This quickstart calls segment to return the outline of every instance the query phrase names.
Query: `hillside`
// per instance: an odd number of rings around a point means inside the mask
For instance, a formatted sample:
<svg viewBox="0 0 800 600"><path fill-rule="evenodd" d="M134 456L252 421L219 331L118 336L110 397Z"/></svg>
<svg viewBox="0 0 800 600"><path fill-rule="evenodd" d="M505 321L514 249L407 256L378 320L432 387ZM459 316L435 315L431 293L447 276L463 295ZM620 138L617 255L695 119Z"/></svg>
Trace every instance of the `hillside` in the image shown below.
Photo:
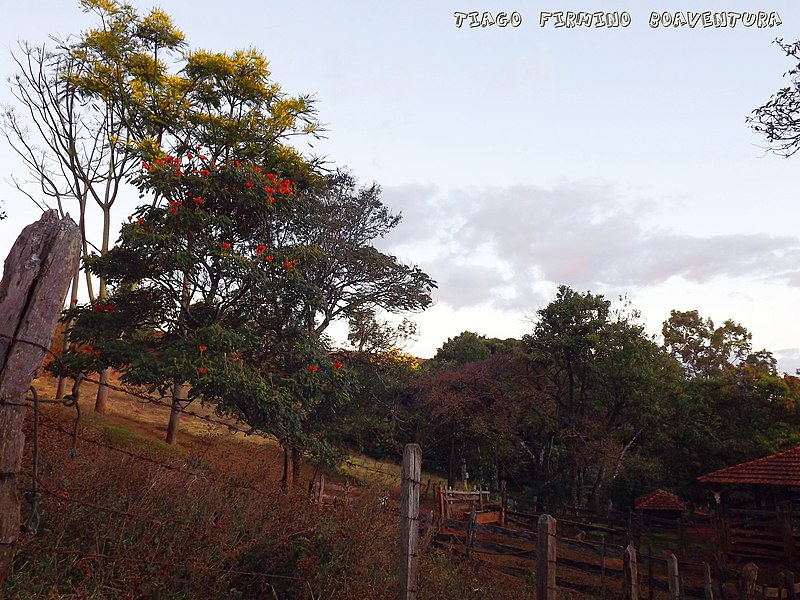
<svg viewBox="0 0 800 600"><path fill-rule="evenodd" d="M168 410L113 392L107 416L92 412L93 388L86 384L74 457L70 454L75 408L47 405L41 407L38 434L38 533L23 533L8 588L9 598L154 598L163 599L216 598L394 598L397 560L397 516L379 506L377 499L388 483L371 481L365 468L358 484L345 486L343 478L329 472L325 504L309 503L306 490L315 468L306 464L294 492L287 495L280 490L282 452L275 441L234 433L202 419L211 413L197 408L199 416L184 415L177 448L161 442ZM464 564L429 547L426 538L421 559L420 598L521 598L514 586L474 573ZM27 442L20 492L31 490L33 418L31 410L26 425ZM43 378L34 382L41 398L52 398L54 382ZM23 501L23 520L30 524L32 504Z"/></svg>

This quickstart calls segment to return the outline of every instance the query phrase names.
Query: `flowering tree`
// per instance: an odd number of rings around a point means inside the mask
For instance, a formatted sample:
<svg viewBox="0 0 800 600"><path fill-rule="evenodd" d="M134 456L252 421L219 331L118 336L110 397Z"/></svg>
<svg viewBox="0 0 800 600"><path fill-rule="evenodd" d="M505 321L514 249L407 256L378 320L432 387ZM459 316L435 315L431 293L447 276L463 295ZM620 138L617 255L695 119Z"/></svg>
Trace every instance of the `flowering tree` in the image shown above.
<svg viewBox="0 0 800 600"><path fill-rule="evenodd" d="M11 81L13 92L22 110L5 109L0 120L0 130L24 161L45 199L20 184L19 188L43 209L52 201L62 213L75 201L83 238L83 256L88 257L92 249L103 255L109 248L112 232L111 208L138 165L142 154L153 157L184 154L199 140L212 160L248 157L298 177L310 175L310 165L283 141L289 135L313 133L319 129L311 99L306 96L289 97L270 79L267 60L254 49L225 53L197 50L189 52L183 35L166 13L158 8L142 13L126 2L115 0L79 0L82 10L96 14L99 24L76 37L58 41L54 49L23 44L16 59L19 71ZM102 304L106 298L105 280L101 278L96 289L87 271L86 287L89 298ZM88 230L85 212L96 203L102 214L102 233ZM95 410L104 411L109 373L103 370ZM78 277L76 273L72 295L72 305L78 301Z"/></svg>
<svg viewBox="0 0 800 600"><path fill-rule="evenodd" d="M294 213L295 184L287 178L252 163L234 161L218 164L196 149L179 158L170 156L145 163L136 183L141 191L161 199L157 204L141 206L124 225L119 243L105 254L86 261L91 272L108 280L111 290L105 302L74 308L73 348L65 356L66 363L82 369L118 368L126 383L149 386L166 394L177 386L186 391L186 400L198 398L215 403L219 412L241 418L256 430L276 435L286 445L297 444L320 451L326 447L322 429L312 424L349 397L348 383L339 362L330 358L324 345L304 328L303 309L309 298L309 285L303 275L304 261L314 259L311 249L285 243Z"/></svg>

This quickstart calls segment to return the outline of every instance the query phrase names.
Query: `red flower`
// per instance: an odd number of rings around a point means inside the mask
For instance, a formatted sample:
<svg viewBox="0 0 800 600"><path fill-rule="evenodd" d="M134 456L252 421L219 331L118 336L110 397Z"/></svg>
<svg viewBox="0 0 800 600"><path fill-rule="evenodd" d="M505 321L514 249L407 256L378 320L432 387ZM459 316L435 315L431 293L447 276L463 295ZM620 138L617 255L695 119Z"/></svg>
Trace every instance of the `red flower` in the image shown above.
<svg viewBox="0 0 800 600"><path fill-rule="evenodd" d="M271 187L267 186L266 185L263 189L265 193L271 194L275 192L275 189Z"/></svg>
<svg viewBox="0 0 800 600"><path fill-rule="evenodd" d="M170 206L179 206L183 203L180 201L169 201L168 204Z"/></svg>
<svg viewBox="0 0 800 600"><path fill-rule="evenodd" d="M315 365L311 365L307 367L307 370L311 372L316 372L318 371L318 367Z"/></svg>
<svg viewBox="0 0 800 600"><path fill-rule="evenodd" d="M245 185L246 187L250 188L254 187L254 183L250 182L246 182Z"/></svg>
<svg viewBox="0 0 800 600"><path fill-rule="evenodd" d="M257 254L261 255L266 249L266 246L264 245L259 245L257 248Z"/></svg>
<svg viewBox="0 0 800 600"><path fill-rule="evenodd" d="M93 351L93 347L89 345L86 345L84 349L85 352L91 352Z"/></svg>
<svg viewBox="0 0 800 600"><path fill-rule="evenodd" d="M172 214L177 214L177 209L175 208L170 208L169 211Z"/></svg>
<svg viewBox="0 0 800 600"><path fill-rule="evenodd" d="M95 304L94 309L98 311L102 311L104 310L104 306L102 305L96 305Z"/></svg>
<svg viewBox="0 0 800 600"><path fill-rule="evenodd" d="M253 168L255 172L261 173L262 172L262 168L258 166L254 166Z"/></svg>
<svg viewBox="0 0 800 600"><path fill-rule="evenodd" d="M106 311L114 311L116 310L116 306L114 305L106 305L105 308Z"/></svg>
<svg viewBox="0 0 800 600"><path fill-rule="evenodd" d="M274 256L270 255L268 255L264 258L268 261L270 261L274 260Z"/></svg>
<svg viewBox="0 0 800 600"><path fill-rule="evenodd" d="M288 261L284 263L285 268L290 269L294 267L294 266L291 261L290 263Z"/></svg>
<svg viewBox="0 0 800 600"><path fill-rule="evenodd" d="M190 151L188 154L187 152L187 158L191 160L194 156Z"/></svg>
<svg viewBox="0 0 800 600"><path fill-rule="evenodd" d="M200 154L198 154L198 158L201 160L205 160L208 158L204 155Z"/></svg>
<svg viewBox="0 0 800 600"><path fill-rule="evenodd" d="M199 173L203 176L210 176L211 173L210 170L206 169L202 169Z"/></svg>
<svg viewBox="0 0 800 600"><path fill-rule="evenodd" d="M179 169L180 170L176 170L175 173L177 176L181 176L183 175L183 171Z"/></svg>
<svg viewBox="0 0 800 600"><path fill-rule="evenodd" d="M199 197L194 197L191 201L199 205L203 203L203 199Z"/></svg>
<svg viewBox="0 0 800 600"><path fill-rule="evenodd" d="M130 215L127 217L128 221L132 221L133 218L132 215Z"/></svg>
<svg viewBox="0 0 800 600"><path fill-rule="evenodd" d="M276 179L276 175L273 173L268 173L267 175L266 173L266 178L273 180Z"/></svg>
<svg viewBox="0 0 800 600"><path fill-rule="evenodd" d="M203 351L207 350L207 346L203 345L199 345L199 348L200 352L205 352Z"/></svg>
<svg viewBox="0 0 800 600"><path fill-rule="evenodd" d="M222 242L219 246L223 249L229 249L231 246L231 244L226 242Z"/></svg>
<svg viewBox="0 0 800 600"><path fill-rule="evenodd" d="M149 171L150 169L151 171L151 167L147 162L143 161L142 164L142 168Z"/></svg>
<svg viewBox="0 0 800 600"><path fill-rule="evenodd" d="M203 368L198 368L198 373L201 374L205 374L207 373L207 369Z"/></svg>
<svg viewBox="0 0 800 600"><path fill-rule="evenodd" d="M242 166L240 161L236 160L235 162L235 166L238 168L240 168Z"/></svg>
<svg viewBox="0 0 800 600"><path fill-rule="evenodd" d="M339 369L343 367L343 364L340 362L334 362L333 364L334 368Z"/></svg>

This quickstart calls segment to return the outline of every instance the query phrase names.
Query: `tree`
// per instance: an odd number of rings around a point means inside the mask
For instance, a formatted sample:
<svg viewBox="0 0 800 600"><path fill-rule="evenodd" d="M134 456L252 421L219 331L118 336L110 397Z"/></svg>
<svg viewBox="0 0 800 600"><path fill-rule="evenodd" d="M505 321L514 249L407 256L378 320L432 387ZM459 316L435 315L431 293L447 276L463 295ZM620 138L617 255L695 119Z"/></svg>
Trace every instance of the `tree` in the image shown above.
<svg viewBox="0 0 800 600"><path fill-rule="evenodd" d="M456 364L463 364L481 360L487 358L491 352L485 337L469 331L465 331L455 337L449 339L438 349L433 359L434 363L444 366Z"/></svg>
<svg viewBox="0 0 800 600"><path fill-rule="evenodd" d="M188 383L187 400L201 399L215 404L219 413L238 417L255 430L274 435L287 447L297 445L323 453L325 449L324 428L336 406L350 397L342 364L329 358L328 349L306 330L303 309L311 288L303 276L304 262L314 257L307 248L282 245L283 233L293 215L294 183L260 166L237 161L216 166L198 149L181 159L170 157L147 164L137 182L142 191L164 199L157 205L142 205L123 228L120 242L105 254L86 262L93 275L105 277L111 287L106 303L76 307L71 339L76 345L64 359L87 371L112 366L121 371L124 382L159 390L162 395Z"/></svg>
<svg viewBox="0 0 800 600"><path fill-rule="evenodd" d="M791 85L780 89L763 105L753 110L747 121L752 129L765 137L770 145L770 150L779 155L789 157L796 153L800 147L800 41L785 43L782 39L778 39L774 41L784 51L787 57L791 57L795 62L795 66L786 73L791 79Z"/></svg>
<svg viewBox="0 0 800 600"><path fill-rule="evenodd" d="M729 319L721 327L715 327L711 319L700 317L697 311L673 311L663 327L665 350L681 364L687 377L674 390L674 401L667 406L663 427L653 432L651 456L660 456L661 476L688 494L694 493L694 478L710 471L782 450L799 442L796 391L792 378L779 376L776 369L777 362L769 351L752 351L750 331Z"/></svg>
<svg viewBox="0 0 800 600"><path fill-rule="evenodd" d="M288 234L292 243L315 249L315 260L307 264L306 278L318 291L318 295L305 306L308 330L320 337L335 320L344 320L352 326L352 339L363 346L369 335L376 336L382 327L382 335L396 336L400 339L414 334L413 324L406 322L392 333L376 320L378 312L399 313L423 310L432 304L431 293L436 283L418 267L403 264L396 257L379 251L373 244L400 224L401 216L393 214L380 200L380 187L375 184L360 188L353 173L338 170L300 196L295 219Z"/></svg>
<svg viewBox="0 0 800 600"><path fill-rule="evenodd" d="M520 453L523 446L522 434L527 415L537 396L532 389L530 368L521 356L510 354L495 354L480 360L452 364L425 372L412 386L413 404L408 419L412 424L414 440L425 447L427 455L447 474L448 485L455 486L460 479L459 472L463 465L467 465L471 481L495 485L501 476L518 475L512 466L526 460Z"/></svg>
<svg viewBox="0 0 800 600"><path fill-rule="evenodd" d="M20 54L14 57L19 70L11 80L11 90L22 110L22 116L13 107L5 107L0 130L23 161L44 197L40 202L25 185L16 180L17 187L41 209L50 208L48 197L64 217L68 203L76 202L82 241L82 256L88 258L92 249L102 254L108 251L111 233L111 210L127 178L138 165L132 151L146 130L137 107L135 90L145 90L149 105L170 106L164 92L166 68L162 58L183 48L183 37L162 11L155 9L141 18L129 5L99 0L82 0L81 5L86 11L94 11L101 19L101 26L85 33L78 42L58 41L54 50L22 43ZM100 209L103 225L99 236L87 230L87 208L93 203ZM108 390L109 371L102 371L95 409L103 413ZM91 301L105 299L107 283L101 278L97 292L87 271L86 290ZM76 271L69 305L77 304L79 275ZM59 397L64 393L63 377L57 391Z"/></svg>
<svg viewBox="0 0 800 600"><path fill-rule="evenodd" d="M645 431L656 422L665 387L660 380L663 373L664 355L636 321L638 314L612 310L611 303L601 295L581 294L561 285L555 299L539 312L533 333L523 338L530 358L543 375L537 382L537 388L549 401L549 407L532 415L528 438L535 478L561 481L572 504L581 504L586 500L598 506L610 483L621 475L626 457Z"/></svg>
<svg viewBox="0 0 800 600"><path fill-rule="evenodd" d="M672 356L682 363L690 377L704 376L711 377L722 369L745 361L752 354L751 335L743 326L729 319L724 322L722 326L716 327L710 318L701 318L697 310L680 312L672 309L669 319L663 323L662 332L664 340L664 349Z"/></svg>

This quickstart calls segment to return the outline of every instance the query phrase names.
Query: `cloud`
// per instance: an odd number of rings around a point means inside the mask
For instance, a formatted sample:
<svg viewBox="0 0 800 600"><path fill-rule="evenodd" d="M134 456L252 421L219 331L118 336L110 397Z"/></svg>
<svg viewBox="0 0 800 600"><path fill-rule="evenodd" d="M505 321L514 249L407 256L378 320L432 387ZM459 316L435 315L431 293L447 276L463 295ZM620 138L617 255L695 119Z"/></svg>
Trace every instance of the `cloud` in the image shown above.
<svg viewBox="0 0 800 600"><path fill-rule="evenodd" d="M610 182L597 180L562 183L550 188L529 185L461 189L442 191L433 186L399 186L385 190L384 200L396 210L402 208L405 220L386 240L386 245L400 256L409 255L440 282L439 299L458 307L491 303L496 307L509 310L530 309L532 289L542 282L569 285L578 289L636 289L660 284L674 277L701 284L718 277L735 277L777 282L800 287L800 239L795 236L775 236L764 233L736 233L720 235L694 236L659 226L657 220L663 208L651 200L624 198Z"/></svg>
<svg viewBox="0 0 800 600"><path fill-rule="evenodd" d="M778 370L794 375L797 369L800 368L800 348L784 348L773 353L778 362Z"/></svg>

